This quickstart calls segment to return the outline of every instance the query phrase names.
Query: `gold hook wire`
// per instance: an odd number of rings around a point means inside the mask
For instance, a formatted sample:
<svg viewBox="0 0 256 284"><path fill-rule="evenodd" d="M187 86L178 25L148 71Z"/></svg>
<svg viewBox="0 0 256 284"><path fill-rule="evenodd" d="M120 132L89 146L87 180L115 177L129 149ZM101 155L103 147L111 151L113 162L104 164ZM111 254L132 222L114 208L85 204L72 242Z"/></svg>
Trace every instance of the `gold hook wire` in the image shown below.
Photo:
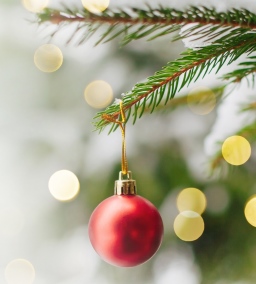
<svg viewBox="0 0 256 284"><path fill-rule="evenodd" d="M122 136L122 157L121 161L122 169L122 173L123 175L127 175L128 171L128 164L126 154L126 149L125 132L125 128L126 118L123 106L123 103L121 99L119 103L120 107L121 120L117 120L110 116L106 114L103 114L102 117L104 119L117 124L119 125L121 130Z"/></svg>

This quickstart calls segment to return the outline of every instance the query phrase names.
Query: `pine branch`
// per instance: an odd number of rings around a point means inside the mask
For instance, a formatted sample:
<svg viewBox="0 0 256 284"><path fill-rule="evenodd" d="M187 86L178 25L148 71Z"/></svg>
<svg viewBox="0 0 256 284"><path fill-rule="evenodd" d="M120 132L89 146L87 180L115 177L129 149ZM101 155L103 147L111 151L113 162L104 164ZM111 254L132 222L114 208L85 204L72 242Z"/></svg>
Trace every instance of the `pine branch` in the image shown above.
<svg viewBox="0 0 256 284"><path fill-rule="evenodd" d="M146 82L136 84L132 90L123 96L123 102L124 110L128 111L128 117L130 117L132 107L133 109L133 123L135 123L137 118L142 116L146 106L151 108L151 113L164 99L164 104L174 97L176 93L186 86L214 70L216 74L225 63L230 64L236 60L245 53L249 54L256 50L256 35L248 33L221 43L221 39L209 46L202 47L199 51L190 49L183 53L184 56L173 62L170 62L164 67L146 80ZM108 123L108 122L101 118L104 113L111 116L115 119L117 119L120 113L119 106L114 103L105 110L97 114L95 118L96 120L95 125L98 130L103 130ZM111 127L110 133L113 129Z"/></svg>
<svg viewBox="0 0 256 284"><path fill-rule="evenodd" d="M47 22L53 24L57 24L56 30L52 35L58 32L60 28L71 23L78 23L77 28L69 39L73 39L77 32L81 32L81 37L78 41L78 44L81 44L89 38L103 25L109 26L100 38L96 44L103 42L107 42L119 36L123 35L122 45L129 43L130 41L139 39L143 37L149 37L149 40L172 33L179 30L183 26L189 24L197 24L188 30L182 37L186 37L199 34L201 38L210 35L211 40L223 34L223 27L225 30L227 39L236 31L240 34L256 28L256 15L245 9L238 10L234 9L225 13L219 13L214 9L209 9L205 7L190 7L184 11L171 8L160 7L156 9L152 9L148 5L147 9L141 9L133 8L121 10L107 10L98 15L91 13L85 9L81 11L77 9L72 10L66 7L62 11L46 8L42 13L38 14L38 23L41 24ZM179 36L174 39L182 38Z"/></svg>
<svg viewBox="0 0 256 284"><path fill-rule="evenodd" d="M62 27L73 22L77 23L77 28L68 41L69 43L79 31L81 36L77 44L82 44L102 26L108 26L96 44L109 41L119 36L123 36L122 45L147 36L149 40L178 31L183 26L182 35L174 36L173 40L189 38L190 42L195 44L195 48L187 50L177 61L170 62L159 71L142 83L137 83L132 90L123 96L123 105L128 118L132 115L134 124L137 118L142 116L145 110L149 108L152 113L158 105L166 104L183 88L199 78L201 78L214 70L217 74L223 65L232 63L245 53L248 60L240 64L243 68L238 69L222 77L230 82L238 82L256 71L255 57L248 57L255 50L256 36L255 32L256 26L256 15L245 9L233 9L224 13L219 13L214 9L209 9L205 7L190 7L184 11L161 7L154 9L147 7L147 9L139 9L133 8L124 10L108 10L98 15L93 14L85 10L80 11L66 8L62 11L47 9L42 13L38 15L38 22L56 24L56 29L52 36ZM110 123L103 118L105 114L116 120L120 114L119 105L114 103L105 110L97 114L95 125L98 130L102 130ZM113 124L110 132L117 127ZM200 41L199 45L194 41ZM193 24L188 27L187 24Z"/></svg>

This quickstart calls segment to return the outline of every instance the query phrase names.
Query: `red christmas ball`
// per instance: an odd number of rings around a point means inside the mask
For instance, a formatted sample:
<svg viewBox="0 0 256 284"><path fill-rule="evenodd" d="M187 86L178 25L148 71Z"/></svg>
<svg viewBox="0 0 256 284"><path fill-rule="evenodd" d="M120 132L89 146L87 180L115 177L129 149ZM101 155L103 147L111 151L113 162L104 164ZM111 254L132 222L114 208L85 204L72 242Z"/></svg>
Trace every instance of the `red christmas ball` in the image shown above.
<svg viewBox="0 0 256 284"><path fill-rule="evenodd" d="M163 232L163 225L161 217L158 211L154 205L146 199L135 194L129 195L114 195L106 199L98 205L92 214L89 223L89 237L96 252L100 255L102 259L111 264L116 266L129 267L135 266L143 263L152 257L156 252L161 244Z"/></svg>

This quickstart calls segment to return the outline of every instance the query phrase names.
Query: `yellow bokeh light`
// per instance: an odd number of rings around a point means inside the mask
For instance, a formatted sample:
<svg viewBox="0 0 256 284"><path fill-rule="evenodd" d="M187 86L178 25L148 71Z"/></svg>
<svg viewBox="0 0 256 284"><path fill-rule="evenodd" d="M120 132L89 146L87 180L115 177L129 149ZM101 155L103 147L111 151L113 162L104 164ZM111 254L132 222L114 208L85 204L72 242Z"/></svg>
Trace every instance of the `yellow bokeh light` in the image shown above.
<svg viewBox="0 0 256 284"><path fill-rule="evenodd" d="M22 0L22 3L25 8L29 11L34 13L38 13L42 11L45 7L46 8L49 2L49 0Z"/></svg>
<svg viewBox="0 0 256 284"><path fill-rule="evenodd" d="M193 211L199 213L197 214L202 214L204 211L206 207L206 198L203 192L196 188L186 188L179 193L177 200L177 206L180 212L187 211Z"/></svg>
<svg viewBox="0 0 256 284"><path fill-rule="evenodd" d="M250 224L255 227L256 227L256 195L253 195L247 202L245 207L244 212L246 219L248 222Z"/></svg>
<svg viewBox="0 0 256 284"><path fill-rule="evenodd" d="M84 97L87 103L92 107L98 109L104 108L110 104L113 99L113 91L111 87L107 82L101 80L97 80L92 82L85 88L84 95Z"/></svg>
<svg viewBox="0 0 256 284"><path fill-rule="evenodd" d="M58 47L53 44L46 44L41 46L35 51L34 58L34 62L37 68L42 71L44 72L48 72L48 73L57 71L61 66L63 62L63 56L61 51Z"/></svg>
<svg viewBox="0 0 256 284"><path fill-rule="evenodd" d="M82 0L82 3L85 9L92 13L101 13L103 11L108 8L110 0Z"/></svg>
<svg viewBox="0 0 256 284"><path fill-rule="evenodd" d="M80 187L80 185L78 179L75 174L70 171L66 170L62 170L55 172L51 177L48 184L50 192L53 196L55 198L60 201L66 201L74 199L77 195L79 191Z"/></svg>
<svg viewBox="0 0 256 284"><path fill-rule="evenodd" d="M193 112L200 115L205 115L211 112L214 108L216 104L216 97L213 91L210 89L206 87L200 86L202 87L197 87L190 91L187 97L187 103L192 112Z"/></svg>
<svg viewBox="0 0 256 284"><path fill-rule="evenodd" d="M175 233L181 240L186 241L194 241L200 237L203 233L204 229L204 223L203 219L198 213L191 211L184 211L179 214L176 218L174 222L174 229Z"/></svg>
<svg viewBox="0 0 256 284"><path fill-rule="evenodd" d="M241 165L245 163L250 157L251 153L251 148L250 144L244 137L240 136L231 136L225 140L222 146L222 154L224 159L229 163L233 165Z"/></svg>
<svg viewBox="0 0 256 284"><path fill-rule="evenodd" d="M5 278L8 284L31 284L34 282L35 278L35 270L32 264L28 261L24 259L16 259L12 261L6 266L5 273Z"/></svg>

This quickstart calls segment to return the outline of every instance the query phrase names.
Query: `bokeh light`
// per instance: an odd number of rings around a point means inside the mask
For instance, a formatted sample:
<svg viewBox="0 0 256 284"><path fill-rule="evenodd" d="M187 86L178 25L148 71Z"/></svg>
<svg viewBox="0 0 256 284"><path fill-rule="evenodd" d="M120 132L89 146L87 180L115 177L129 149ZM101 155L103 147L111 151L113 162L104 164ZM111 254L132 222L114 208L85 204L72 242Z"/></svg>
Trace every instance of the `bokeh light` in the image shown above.
<svg viewBox="0 0 256 284"><path fill-rule="evenodd" d="M184 188L179 194L177 200L177 207L180 212L187 211L193 211L199 213L197 214L202 214L204 211L206 207L206 198L203 192L196 188Z"/></svg>
<svg viewBox="0 0 256 284"><path fill-rule="evenodd" d="M193 112L200 115L205 115L209 113L215 108L216 102L216 97L213 91L210 89L206 87L200 86L201 87L196 87L192 89L189 93L187 97L187 102L188 106L191 110Z"/></svg>
<svg viewBox="0 0 256 284"><path fill-rule="evenodd" d="M108 8L110 0L82 0L82 3L85 9L92 13L101 13L103 11Z"/></svg>
<svg viewBox="0 0 256 284"><path fill-rule="evenodd" d="M248 222L250 224L255 227L256 227L256 195L253 195L247 202L245 206L244 212L246 219Z"/></svg>
<svg viewBox="0 0 256 284"><path fill-rule="evenodd" d="M56 172L50 177L48 185L49 187L50 192L53 196L55 198L60 201L68 201L74 199L77 195L79 191L80 187L79 181L75 174L70 171L66 170L61 170Z"/></svg>
<svg viewBox="0 0 256 284"><path fill-rule="evenodd" d="M84 97L87 103L92 107L98 109L104 108L106 107L112 102L113 98L113 91L111 87L107 82L100 80L96 80L87 85L84 92Z"/></svg>
<svg viewBox="0 0 256 284"><path fill-rule="evenodd" d="M32 264L28 261L24 259L16 259L12 261L6 266L5 273L5 278L8 284L31 284L34 282L35 278L35 270Z"/></svg>
<svg viewBox="0 0 256 284"><path fill-rule="evenodd" d="M241 165L245 163L250 157L251 153L251 148L250 144L244 137L235 135L235 136L228 137L224 142L222 146L222 153L223 157L229 164L236 165Z"/></svg>
<svg viewBox="0 0 256 284"><path fill-rule="evenodd" d="M49 2L49 0L22 0L22 3L25 8L29 11L34 13L38 13L42 11L45 7L46 8Z"/></svg>
<svg viewBox="0 0 256 284"><path fill-rule="evenodd" d="M191 211L182 211L176 218L174 222L174 229L175 233L181 240L186 241L194 241L200 237L203 233L204 229L204 223L203 219L198 213Z"/></svg>
<svg viewBox="0 0 256 284"><path fill-rule="evenodd" d="M4 236L9 237L13 236L19 233L22 229L24 225L24 217L22 213L18 208L14 207L9 207L11 206L5 207L1 206L0 211L0 235Z"/></svg>
<svg viewBox="0 0 256 284"><path fill-rule="evenodd" d="M63 62L63 56L61 51L56 45L52 44L45 44L41 46L35 51L34 58L34 62L37 68L42 71L48 73L57 71L61 66Z"/></svg>

